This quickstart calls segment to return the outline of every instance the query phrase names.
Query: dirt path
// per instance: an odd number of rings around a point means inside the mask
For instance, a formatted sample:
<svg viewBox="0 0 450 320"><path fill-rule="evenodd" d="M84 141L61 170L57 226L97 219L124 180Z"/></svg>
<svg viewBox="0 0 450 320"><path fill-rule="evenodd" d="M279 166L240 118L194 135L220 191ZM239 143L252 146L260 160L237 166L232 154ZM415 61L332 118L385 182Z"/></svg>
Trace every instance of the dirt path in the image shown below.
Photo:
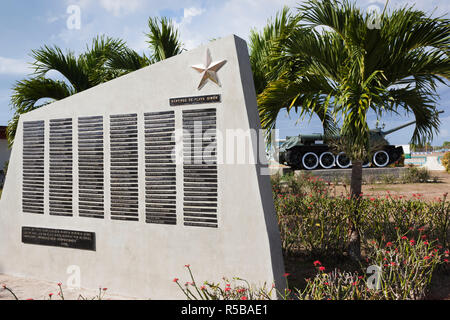
<svg viewBox="0 0 450 320"><path fill-rule="evenodd" d="M18 277L0 274L0 300L14 300L14 297L7 291L2 288L2 285L6 285L9 289L10 287L20 300L25 300L29 299L38 300L49 300L49 294L53 294L52 300L62 300L58 295L59 290L57 283L45 281ZM86 299L91 300L99 295L99 290L79 289L70 289L63 285L63 294L65 300L78 300L81 294ZM139 298L129 297L117 295L110 293L108 288L104 293L103 300L135 300Z"/></svg>
<svg viewBox="0 0 450 320"><path fill-rule="evenodd" d="M421 199L429 201L437 201L440 197L442 200L444 193L450 193L450 174L443 172L433 172L432 175L439 178L439 183L427 183L405 184L383 184L363 185L362 190L364 195L372 195L376 196L381 195L385 196L388 190L392 196L393 195L402 196L408 198L412 198L419 194ZM344 188L342 185L335 186L337 194L345 194L349 191L349 187ZM450 199L449 195L446 199Z"/></svg>

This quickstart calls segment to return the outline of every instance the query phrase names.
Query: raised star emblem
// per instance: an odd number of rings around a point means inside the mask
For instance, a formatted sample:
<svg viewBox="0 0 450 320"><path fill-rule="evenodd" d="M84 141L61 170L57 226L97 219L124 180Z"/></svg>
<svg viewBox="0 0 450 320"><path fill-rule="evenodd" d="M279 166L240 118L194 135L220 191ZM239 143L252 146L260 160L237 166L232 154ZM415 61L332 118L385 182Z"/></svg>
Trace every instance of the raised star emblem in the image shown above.
<svg viewBox="0 0 450 320"><path fill-rule="evenodd" d="M224 60L213 62L212 61L211 55L209 49L207 49L206 56L206 64L204 65L196 65L190 66L194 69L200 73L202 73L202 78L198 87L198 90L202 89L205 84L206 84L208 80L210 80L215 83L220 87L221 87L221 85L217 76L217 71L221 69L226 63L228 61Z"/></svg>

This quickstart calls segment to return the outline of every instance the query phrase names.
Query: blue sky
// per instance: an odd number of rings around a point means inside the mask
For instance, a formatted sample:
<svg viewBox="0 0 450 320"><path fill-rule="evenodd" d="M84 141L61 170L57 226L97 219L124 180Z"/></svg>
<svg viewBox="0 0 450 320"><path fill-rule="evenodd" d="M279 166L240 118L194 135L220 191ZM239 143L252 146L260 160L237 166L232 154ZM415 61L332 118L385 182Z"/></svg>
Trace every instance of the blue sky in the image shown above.
<svg viewBox="0 0 450 320"><path fill-rule="evenodd" d="M32 49L36 49L44 45L54 45L80 53L95 36L103 34L124 39L128 45L139 52L148 52L145 35L148 17L153 16L165 16L173 18L179 28L183 43L187 49L191 49L214 38L226 36L233 33L247 40L251 28L260 30L272 16L285 5L294 8L299 4L299 0L170 0L163 1L152 0L2 0L0 14L0 37L2 44L0 51L0 125L6 125L12 115L9 103L12 87L16 81L26 78L31 72L29 64L32 60L29 55ZM319 121L315 118L297 123L298 117L292 113L289 117L284 111L279 117L277 126L280 130L280 138L301 133L318 133L322 131ZM450 8L450 0L419 0L415 1L389 0L390 8L414 4L416 8L438 15L448 15ZM439 134L432 143L437 145L450 140L450 107L448 103L450 99L450 89L442 85L438 91L440 95L439 107L446 112L442 115L442 126ZM79 29L68 29L67 22L70 16L67 10L73 4L80 9L81 24ZM407 144L412 134L413 127L402 129L398 134L393 134L389 139L392 144ZM381 118L387 129L401 124L413 118L404 115ZM357 3L362 9L371 6L384 7L385 0L358 0ZM376 121L375 115L369 115L369 125L374 128Z"/></svg>

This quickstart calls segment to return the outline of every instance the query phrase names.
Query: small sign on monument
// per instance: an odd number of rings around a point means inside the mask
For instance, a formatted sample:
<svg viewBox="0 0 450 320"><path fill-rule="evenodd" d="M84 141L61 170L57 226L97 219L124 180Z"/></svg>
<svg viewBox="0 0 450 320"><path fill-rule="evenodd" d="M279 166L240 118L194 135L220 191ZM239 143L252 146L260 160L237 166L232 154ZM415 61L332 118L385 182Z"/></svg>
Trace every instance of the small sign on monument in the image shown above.
<svg viewBox="0 0 450 320"><path fill-rule="evenodd" d="M221 101L221 95L217 94L213 95L197 96L190 97L172 98L169 101L171 106L192 105L201 104L216 103L220 103Z"/></svg>
<svg viewBox="0 0 450 320"><path fill-rule="evenodd" d="M22 227L22 242L26 244L30 244L61 247L95 251L95 232L90 232L69 230L27 227Z"/></svg>

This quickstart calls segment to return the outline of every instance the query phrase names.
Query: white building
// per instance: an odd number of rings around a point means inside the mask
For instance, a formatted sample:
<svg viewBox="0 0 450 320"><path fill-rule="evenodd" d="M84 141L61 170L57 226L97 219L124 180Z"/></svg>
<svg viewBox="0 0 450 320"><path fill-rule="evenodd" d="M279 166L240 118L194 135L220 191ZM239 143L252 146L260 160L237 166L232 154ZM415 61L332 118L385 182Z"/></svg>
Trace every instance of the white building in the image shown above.
<svg viewBox="0 0 450 320"><path fill-rule="evenodd" d="M3 183L4 175L3 176L3 171L5 164L9 159L10 155L10 150L8 147L8 143L6 137L6 126L0 126L0 187Z"/></svg>

